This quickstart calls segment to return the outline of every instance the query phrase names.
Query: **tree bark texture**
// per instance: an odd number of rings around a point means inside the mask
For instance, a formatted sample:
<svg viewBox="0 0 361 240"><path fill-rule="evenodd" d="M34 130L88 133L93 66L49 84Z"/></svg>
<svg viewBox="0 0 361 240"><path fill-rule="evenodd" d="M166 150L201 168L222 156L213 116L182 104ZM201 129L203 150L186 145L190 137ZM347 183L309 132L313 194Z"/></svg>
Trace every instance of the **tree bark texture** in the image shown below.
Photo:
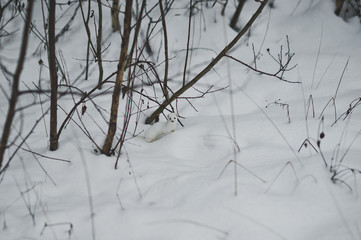
<svg viewBox="0 0 361 240"><path fill-rule="evenodd" d="M57 69L56 63L55 42L55 22L56 0L51 0L53 1L49 1L49 13L48 36L48 52L49 70L51 86L51 101L50 106L51 104L50 115L50 146L49 148L52 152L58 149L57 125L57 98L58 100L57 91L58 86Z"/></svg>
<svg viewBox="0 0 361 240"><path fill-rule="evenodd" d="M239 2L235 12L231 20L230 25L231 28L237 31L238 30L240 29L237 29L237 23L241 12L243 8L244 4L246 0L240 0L237 2Z"/></svg>
<svg viewBox="0 0 361 240"><path fill-rule="evenodd" d="M98 4L99 19L98 20L98 33L96 37L97 39L97 50L96 54L98 65L99 71L98 88L101 89L101 84L103 80L103 74L102 55L102 5L101 0L97 0Z"/></svg>
<svg viewBox="0 0 361 240"><path fill-rule="evenodd" d="M176 99L195 84L197 82L213 68L227 53L239 40L248 30L250 27L260 14L268 2L268 0L264 0L259 7L256 12L251 18L245 26L236 36L211 62L199 73L189 82L172 95L169 99L169 100L166 99L146 120L146 124L150 124L170 103Z"/></svg>
<svg viewBox="0 0 361 240"><path fill-rule="evenodd" d="M124 31L122 36L121 51L119 60L118 65L118 71L117 75L112 96L112 100L108 132L102 149L102 153L107 155L111 155L111 151L113 139L116 132L117 124L118 111L119 101L121 91L121 87L125 70L127 59L127 54L131 29L132 2L132 0L126 0L125 12L124 21Z"/></svg>
<svg viewBox="0 0 361 240"><path fill-rule="evenodd" d="M32 13L34 0L28 0L27 15L23 32L22 43L18 62L15 73L14 72L13 80L11 96L9 100L9 104L8 111L3 129L2 135L0 143L0 171L2 166L2 165L6 148L7 148L7 143L9 138L13 120L15 115L17 99L18 99L18 89L20 80L20 76L22 71L25 59L28 42L29 31L31 23Z"/></svg>
<svg viewBox="0 0 361 240"><path fill-rule="evenodd" d="M113 0L113 4L111 10L112 26L113 33L120 30L119 15L119 0Z"/></svg>
<svg viewBox="0 0 361 240"><path fill-rule="evenodd" d="M165 15L163 6L162 1L164 0L159 0L159 4L161 15L162 26L164 35L164 48L165 62L165 66L163 82L164 82L163 88L163 92L165 99L167 99L169 98L168 87L168 70L169 66L168 47L168 43L167 30L166 26Z"/></svg>

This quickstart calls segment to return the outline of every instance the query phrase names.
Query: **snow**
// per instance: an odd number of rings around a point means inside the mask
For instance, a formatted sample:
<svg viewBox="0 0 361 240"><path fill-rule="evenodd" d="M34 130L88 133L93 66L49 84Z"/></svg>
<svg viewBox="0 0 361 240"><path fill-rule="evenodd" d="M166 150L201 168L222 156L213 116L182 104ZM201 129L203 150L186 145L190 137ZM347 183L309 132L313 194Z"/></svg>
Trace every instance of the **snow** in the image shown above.
<svg viewBox="0 0 361 240"><path fill-rule="evenodd" d="M118 170L113 168L118 155L109 157L95 154L93 144L73 122L69 122L60 138L59 149L54 152L49 151L44 123L40 122L27 142L31 151L67 161L52 160L20 150L0 182L0 240L31 239L106 239L158 240L239 239L290 239L295 240L314 239L327 240L350 239L361 239L361 174L349 172L342 178L346 184L331 181L332 173L325 166L320 153L316 153L309 145L298 150L307 137L316 149L320 132L326 133L320 145L328 165L344 156L341 166L361 170L360 110L356 107L346 120L341 119L335 124L334 108L339 116L347 110L351 101L360 97L361 27L358 18L344 21L333 14L333 1L315 0L300 1L276 0L273 10L267 6L253 27L251 37L244 36L230 55L252 64L252 42L257 50L262 47L257 65L259 69L272 72L277 71L277 64L268 56L267 47L276 56L282 44L285 51L288 35L291 52L296 53L291 63L296 68L284 74L287 80L303 82L299 84L284 83L275 78L260 75L229 59L224 59L194 87L205 92L212 84L214 90L232 85L233 111L230 106L230 88L210 93L201 98L189 99L194 108L184 99L177 103L179 118L184 127L178 125L175 131L151 143L146 142L141 136L131 137L135 124L132 120L129 129L129 136L119 157ZM229 1L224 19L220 16L221 5L216 4L214 8L204 8L204 13L195 15L192 48L201 48L192 54L190 78L199 72L225 45L225 39L231 40L235 33L227 24L233 12L233 1ZM187 1L176 1L167 18L170 52L170 86L175 92L181 84L185 53L188 13L185 8ZM72 83L84 66L86 36L79 13L70 33L62 38L58 47L63 52ZM39 57L46 63L46 52L33 55L39 41L32 34L27 60L22 77L21 90L39 81ZM102 143L107 125L89 100L82 120L98 145ZM18 129L24 119L22 137L27 133L41 114L40 105L24 110L24 116L18 115L14 125ZM117 33L104 40L104 46L109 46L103 59L118 60L121 40ZM95 86L97 79L97 66L93 63L89 81L78 80L75 85L87 91ZM260 3L247 1L240 18L239 25L243 27ZM11 59L16 59L20 38L20 30L14 41L8 42L0 54L11 55ZM104 118L108 118L111 96L109 92L92 99L107 112ZM149 126L144 124L146 117L150 115L155 105L143 99L151 107L141 115L136 133L141 135ZM70 97L63 97L59 103L67 112L75 105ZM7 104L5 97L0 95L1 106L0 125L4 123ZM121 131L126 100L121 100L117 138ZM116 69L116 62L106 62L104 66L106 77ZM151 39L155 51L162 45L162 33ZM20 99L21 106L33 101L34 96L24 94ZM48 87L47 70L43 70L41 78L43 88ZM307 110L307 102L312 94L316 117L312 117L312 106ZM183 96L194 97L201 95L196 89L190 89ZM39 5L35 10L36 23L41 26L41 13ZM334 106L326 103L335 95L339 81L340 85ZM110 21L104 18L105 35L110 34ZM272 102L289 104L290 124L285 108ZM340 83L341 75L348 59L349 63ZM67 115L59 108L59 120ZM108 16L110 10L105 7L103 16ZM161 49L158 62L162 61L164 53ZM144 87L147 93L152 94L154 89ZM162 92L157 89L157 95L161 101ZM324 121L318 118L324 109ZM158 74L163 77L163 64ZM11 62L9 69L14 69L15 62Z"/></svg>

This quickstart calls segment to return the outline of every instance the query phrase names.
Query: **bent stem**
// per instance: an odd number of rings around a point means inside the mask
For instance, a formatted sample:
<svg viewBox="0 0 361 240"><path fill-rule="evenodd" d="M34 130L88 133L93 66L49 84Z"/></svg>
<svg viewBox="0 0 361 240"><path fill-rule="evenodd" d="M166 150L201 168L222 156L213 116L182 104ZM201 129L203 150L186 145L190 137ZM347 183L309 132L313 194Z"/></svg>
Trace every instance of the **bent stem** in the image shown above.
<svg viewBox="0 0 361 240"><path fill-rule="evenodd" d="M221 178L224 172L229 165L229 164L234 163L236 166L240 167L250 174L258 179L264 183L266 183L266 181L257 175L241 164L233 160L230 160L225 166L222 170L219 176L218 177L218 181Z"/></svg>
<svg viewBox="0 0 361 240"><path fill-rule="evenodd" d="M295 169L293 165L289 160L282 168L271 183L270 185L265 192L265 193L269 192L269 191L273 185L283 172L287 166L290 166L294 174L298 184L299 180L299 179L296 173Z"/></svg>

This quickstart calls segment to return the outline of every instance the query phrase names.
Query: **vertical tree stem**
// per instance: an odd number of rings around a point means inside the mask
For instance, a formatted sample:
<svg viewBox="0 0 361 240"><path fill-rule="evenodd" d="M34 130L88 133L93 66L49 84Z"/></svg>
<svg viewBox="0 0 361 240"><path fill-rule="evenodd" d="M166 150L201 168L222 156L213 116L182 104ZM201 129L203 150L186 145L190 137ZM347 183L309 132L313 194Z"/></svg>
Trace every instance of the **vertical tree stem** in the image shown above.
<svg viewBox="0 0 361 240"><path fill-rule="evenodd" d="M191 24L192 10L192 0L190 0L189 15L188 26L187 43L186 51L185 62L183 74L183 86L185 86L186 80L186 75L188 60L189 49L190 37Z"/></svg>
<svg viewBox="0 0 361 240"><path fill-rule="evenodd" d="M98 4L99 17L98 21L98 25L97 44L97 50L96 55L98 63L99 73L98 85L98 89L101 89L101 84L103 80L103 74L102 55L102 15L102 5L101 0L97 0Z"/></svg>
<svg viewBox="0 0 361 240"><path fill-rule="evenodd" d="M118 11L119 5L119 0L113 0L113 4L111 10L112 26L112 31L115 32L120 30L119 17L119 9Z"/></svg>
<svg viewBox="0 0 361 240"><path fill-rule="evenodd" d="M88 40L87 45L86 62L85 81L86 80L88 80L89 68L89 62L90 46L90 40ZM88 25L90 17L91 3L91 2L92 1L88 0L88 10L87 14L86 25ZM81 6L81 1L79 4L80 8Z"/></svg>
<svg viewBox="0 0 361 240"><path fill-rule="evenodd" d="M239 2L235 12L231 20L230 25L231 28L237 31L238 30L237 28L237 24L239 17L244 5L245 1L246 0L241 0L237 1Z"/></svg>
<svg viewBox="0 0 361 240"><path fill-rule="evenodd" d="M4 154L6 149L7 142L10 135L11 126L15 115L15 109L17 101L18 95L18 89L19 85L20 77L23 67L25 59L28 42L29 31L31 23L33 5L34 1L33 0L29 0L27 10L27 16L24 28L22 41L19 58L15 73L13 77L13 82L11 96L9 100L9 104L8 111L5 123L3 127L3 131L0 144L0 171L2 166Z"/></svg>
<svg viewBox="0 0 361 240"><path fill-rule="evenodd" d="M118 72L117 74L113 92L109 124L108 128L108 132L102 149L102 153L107 155L111 155L111 149L114 136L116 131L117 125L117 121L119 101L120 94L122 81L123 81L123 77L125 70L127 59L127 53L128 49L131 26L132 2L132 0L126 0L125 12L124 21L124 30L122 38L120 58L118 64Z"/></svg>
<svg viewBox="0 0 361 240"><path fill-rule="evenodd" d="M49 14L48 35L49 39L48 44L48 53L49 69L51 85L51 95L50 124L50 151L54 151L58 149L57 126L57 97L58 99L57 92L58 85L57 70L56 62L55 43L55 22L56 0L52 0L54 1L49 1Z"/></svg>
<svg viewBox="0 0 361 240"><path fill-rule="evenodd" d="M165 64L164 77L163 79L164 83L163 87L163 91L165 99L169 99L168 88L167 90L168 76L168 68L169 64L168 49L168 41L166 24L164 11L163 7L162 0L159 0L159 6L161 14L161 18L164 35L164 46Z"/></svg>

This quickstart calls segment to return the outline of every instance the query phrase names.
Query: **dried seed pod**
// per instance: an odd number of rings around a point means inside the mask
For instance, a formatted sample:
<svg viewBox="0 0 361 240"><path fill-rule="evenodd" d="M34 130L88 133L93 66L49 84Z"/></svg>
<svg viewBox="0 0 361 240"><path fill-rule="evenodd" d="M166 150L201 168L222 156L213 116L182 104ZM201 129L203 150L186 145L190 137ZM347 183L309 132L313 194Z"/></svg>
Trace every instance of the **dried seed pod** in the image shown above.
<svg viewBox="0 0 361 240"><path fill-rule="evenodd" d="M321 141L319 140L317 140L317 145L320 149L320 145Z"/></svg>
<svg viewBox="0 0 361 240"><path fill-rule="evenodd" d="M82 108L82 113L81 111L82 117L84 115L87 109L86 105L83 105Z"/></svg>
<svg viewBox="0 0 361 240"><path fill-rule="evenodd" d="M323 139L325 136L324 132L321 132L320 134L320 138Z"/></svg>

